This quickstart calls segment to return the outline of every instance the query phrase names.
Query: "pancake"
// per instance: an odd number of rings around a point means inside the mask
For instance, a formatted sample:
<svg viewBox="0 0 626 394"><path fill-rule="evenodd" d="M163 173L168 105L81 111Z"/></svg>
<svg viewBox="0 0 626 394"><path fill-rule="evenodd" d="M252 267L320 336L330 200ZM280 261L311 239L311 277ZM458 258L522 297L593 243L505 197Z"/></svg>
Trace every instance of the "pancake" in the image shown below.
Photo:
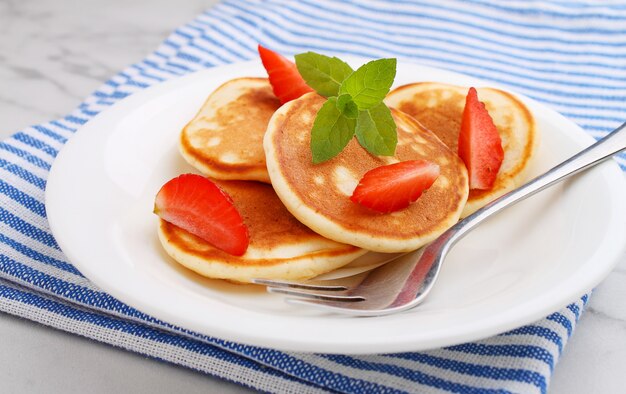
<svg viewBox="0 0 626 394"><path fill-rule="evenodd" d="M249 282L255 278L294 280L305 280L345 265L367 252L360 248L335 242L317 234L302 224L291 215L278 198L270 185L257 182L243 181L216 181L231 197L234 204L242 216L249 230L250 240L249 247L243 256L233 256L214 247L205 241L170 223L160 219L159 238L166 252L179 263L203 276L240 282Z"/></svg>
<svg viewBox="0 0 626 394"><path fill-rule="evenodd" d="M535 153L538 139L536 134L534 120L526 106L509 93L494 88L477 88L479 100L484 103L501 136L504 158L493 188L489 190L471 190L462 217L467 216L496 198L522 185L525 181ZM390 92L385 101L388 105L396 108L412 116L426 128L436 134L453 152L458 152L458 139L463 111L468 88L440 83L423 82L401 86Z"/></svg>
<svg viewBox="0 0 626 394"><path fill-rule="evenodd" d="M310 135L315 116L326 99L314 93L309 93L282 106L271 119L264 140L264 145L268 170L274 189L289 211L303 223L321 235L339 242L355 245L370 250L382 252L397 252L414 250L435 238L458 220L468 195L468 178L465 166L456 154L448 149L436 136L420 126L413 118L396 110L391 111L398 127L398 144L395 157L378 157L371 155L353 138L338 156L322 164L313 164L310 148ZM423 159L437 163L440 167L441 174L432 186L415 202L405 209L388 214L381 214L354 203L349 198L363 175L371 169L394 162Z"/></svg>
<svg viewBox="0 0 626 394"><path fill-rule="evenodd" d="M179 147L184 159L205 175L218 179L255 180L269 183L262 143L268 121L280 104L266 78L238 78L224 83L210 95L196 116L186 125L181 134Z"/></svg>

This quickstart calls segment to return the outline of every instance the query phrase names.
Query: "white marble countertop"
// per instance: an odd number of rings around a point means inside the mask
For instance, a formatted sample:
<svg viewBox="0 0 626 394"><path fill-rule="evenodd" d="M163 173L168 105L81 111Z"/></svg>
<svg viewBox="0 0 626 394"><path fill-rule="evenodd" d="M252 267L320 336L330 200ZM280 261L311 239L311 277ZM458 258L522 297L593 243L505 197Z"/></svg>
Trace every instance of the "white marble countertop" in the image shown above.
<svg viewBox="0 0 626 394"><path fill-rule="evenodd" d="M59 0L47 2L32 0L0 0L0 138L7 136L23 127L56 118L70 111L86 96L117 71L145 56L173 29L191 19L216 0L190 0L175 2L165 0L107 1L90 0L86 1ZM197 373L54 330L22 319L0 313L0 386L3 392L49 392L82 393L87 386L92 393L131 392L138 393L195 392L248 392L245 388ZM626 386L626 305L626 255L620 264L598 287L572 338L556 368L550 388L550 393L622 393Z"/></svg>

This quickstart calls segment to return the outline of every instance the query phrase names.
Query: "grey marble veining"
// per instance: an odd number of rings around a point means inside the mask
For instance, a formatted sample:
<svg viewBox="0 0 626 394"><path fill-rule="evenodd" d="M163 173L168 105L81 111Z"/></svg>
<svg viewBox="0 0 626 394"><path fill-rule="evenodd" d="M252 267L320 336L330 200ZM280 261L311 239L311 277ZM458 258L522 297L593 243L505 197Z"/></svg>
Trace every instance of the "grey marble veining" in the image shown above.
<svg viewBox="0 0 626 394"><path fill-rule="evenodd" d="M3 131L15 131L30 124L42 122L62 115L70 111L88 94L122 68L144 57L160 43L174 27L187 22L213 2L199 0L179 2L137 0L133 1L71 1L1 0L0 5L0 104L0 117Z"/></svg>
<svg viewBox="0 0 626 394"><path fill-rule="evenodd" d="M164 0L107 1L87 0L0 0L0 138L28 125L44 122L68 113L87 95L120 69L142 58L157 46L171 30L189 20L216 1L189 0L175 2ZM0 314L0 364L2 387L12 392L82 392L86 384L92 383L90 391L95 393L115 391L142 392L172 392L181 389L187 392L238 392L244 389L179 368L150 360L49 329L30 322ZM556 369L550 389L550 393L621 393L626 385L626 254L615 270L597 287L581 320ZM49 359L41 352L60 352L64 357L54 357L54 362L41 362ZM97 378L102 375L118 379L113 385ZM82 376L76 384L68 384Z"/></svg>

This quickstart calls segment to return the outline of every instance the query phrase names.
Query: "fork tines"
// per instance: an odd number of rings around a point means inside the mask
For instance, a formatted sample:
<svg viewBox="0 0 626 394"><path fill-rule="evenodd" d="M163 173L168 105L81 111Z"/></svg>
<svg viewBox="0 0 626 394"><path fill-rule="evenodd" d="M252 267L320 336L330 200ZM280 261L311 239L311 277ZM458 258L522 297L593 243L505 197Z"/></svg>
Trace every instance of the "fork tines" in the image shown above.
<svg viewBox="0 0 626 394"><path fill-rule="evenodd" d="M268 293L274 293L303 298L323 301L346 302L356 302L365 301L365 297L348 295L332 294L332 292L345 291L347 287L339 285L331 285L309 284L261 279L254 279L252 283L266 285Z"/></svg>
<svg viewBox="0 0 626 394"><path fill-rule="evenodd" d="M276 288L292 288L309 290L316 291L343 291L347 290L347 287L338 285L331 285L309 284L292 282L271 280L267 279L253 279L252 283L269 286Z"/></svg>

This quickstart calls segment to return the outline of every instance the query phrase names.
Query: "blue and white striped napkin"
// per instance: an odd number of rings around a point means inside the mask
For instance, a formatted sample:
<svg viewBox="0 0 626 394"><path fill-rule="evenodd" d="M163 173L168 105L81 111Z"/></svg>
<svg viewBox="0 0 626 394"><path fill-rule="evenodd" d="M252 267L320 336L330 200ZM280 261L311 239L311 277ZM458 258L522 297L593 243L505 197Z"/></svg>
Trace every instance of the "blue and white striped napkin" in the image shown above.
<svg viewBox="0 0 626 394"><path fill-rule="evenodd" d="M349 1L226 0L175 31L153 54L110 79L71 114L61 119L29 128L0 143L0 310L161 360L172 362L264 391L301 393L329 391L348 392L546 392L552 372L586 302L587 296L535 323L483 341L423 352L360 356L290 353L252 347L199 335L161 322L127 306L95 287L67 261L50 232L43 203L47 175L57 153L80 126L109 106L141 89L200 69L255 58L257 42L288 55L308 50L338 55L353 54L368 57L397 57L403 60L461 72L500 84L533 98L561 112L598 139L626 119L626 5L609 2L472 1ZM626 161L622 155L618 160L626 170Z"/></svg>

